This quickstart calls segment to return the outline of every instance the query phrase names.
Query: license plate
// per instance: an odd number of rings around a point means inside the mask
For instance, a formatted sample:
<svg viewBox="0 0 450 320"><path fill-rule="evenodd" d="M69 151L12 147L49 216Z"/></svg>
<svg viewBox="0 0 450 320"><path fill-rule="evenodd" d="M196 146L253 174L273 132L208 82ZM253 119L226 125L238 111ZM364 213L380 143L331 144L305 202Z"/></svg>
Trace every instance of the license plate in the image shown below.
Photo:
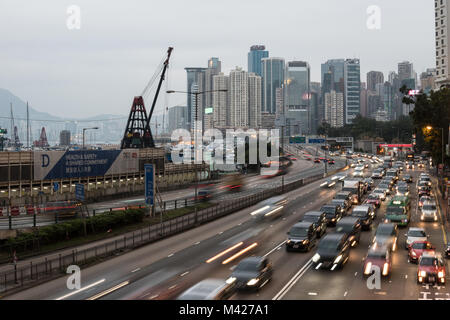
<svg viewBox="0 0 450 320"><path fill-rule="evenodd" d="M435 282L436 280L436 278L434 277L429 277L428 280L430 282Z"/></svg>
<svg viewBox="0 0 450 320"><path fill-rule="evenodd" d="M299 245L294 245L293 248L295 249L299 248Z"/></svg>

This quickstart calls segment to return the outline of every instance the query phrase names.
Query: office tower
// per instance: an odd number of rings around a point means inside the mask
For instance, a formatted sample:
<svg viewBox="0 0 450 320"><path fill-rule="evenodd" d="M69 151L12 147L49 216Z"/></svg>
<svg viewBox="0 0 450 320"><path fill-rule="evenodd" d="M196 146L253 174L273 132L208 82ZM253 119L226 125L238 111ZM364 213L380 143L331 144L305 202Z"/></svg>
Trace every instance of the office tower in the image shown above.
<svg viewBox="0 0 450 320"><path fill-rule="evenodd" d="M70 131L66 130L62 130L60 133L60 146L70 146L70 141L71 135Z"/></svg>
<svg viewBox="0 0 450 320"><path fill-rule="evenodd" d="M255 129L256 129L260 126L261 122L262 94L262 78L254 73L248 73L248 95L249 99L248 104L248 111L249 127Z"/></svg>
<svg viewBox="0 0 450 320"><path fill-rule="evenodd" d="M408 61L404 61L399 63L398 64L398 73L400 81L402 81L406 79L413 79L414 77L414 75L413 64Z"/></svg>
<svg viewBox="0 0 450 320"><path fill-rule="evenodd" d="M195 119L191 116L196 113L193 112L195 97L191 93L193 90L194 85L198 93L205 91L205 72L206 68L190 67L185 68L187 75L187 91L187 115L186 124L187 128L192 128L192 124ZM204 99L203 95L199 94L198 101L199 112L198 117L199 122L203 119Z"/></svg>
<svg viewBox="0 0 450 320"><path fill-rule="evenodd" d="M321 83L319 82L311 82L311 104L310 104L313 111L312 114L313 121L313 125L311 130L313 134L315 134L317 130L317 128L321 125L322 121L324 118L324 109L320 99L321 95Z"/></svg>
<svg viewBox="0 0 450 320"><path fill-rule="evenodd" d="M268 58L269 56L269 52L265 50L265 46L263 45L254 45L250 47L250 50L248 54L248 72L250 73L254 73L257 75L262 77L262 61L260 61L264 58Z"/></svg>
<svg viewBox="0 0 450 320"><path fill-rule="evenodd" d="M351 124L353 119L360 113L360 59L346 59L344 66L344 120L346 124Z"/></svg>
<svg viewBox="0 0 450 320"><path fill-rule="evenodd" d="M337 92L344 92L344 71L345 59L331 59L321 65L321 78L323 93L324 94L333 90ZM328 77L332 77L326 79L326 74L329 74Z"/></svg>
<svg viewBox="0 0 450 320"><path fill-rule="evenodd" d="M368 117L373 118L374 118L377 111L382 106L381 99L380 95L378 93L370 91L367 91L367 113Z"/></svg>
<svg viewBox="0 0 450 320"><path fill-rule="evenodd" d="M275 125L276 115L271 113L266 112L262 112L261 115L261 123L260 128L265 129L275 129Z"/></svg>
<svg viewBox="0 0 450 320"><path fill-rule="evenodd" d="M169 108L168 113L168 128L169 134L173 132L174 130L179 129L186 129L187 107L188 106L174 106Z"/></svg>
<svg viewBox="0 0 450 320"><path fill-rule="evenodd" d="M450 28L449 20L450 8L450 3L448 3L448 0L435 0L435 37L436 47L435 45L436 53L436 78L435 82L437 87L446 86L450 85L449 56L448 58L449 51L448 51Z"/></svg>
<svg viewBox="0 0 450 320"><path fill-rule="evenodd" d="M326 92L324 101L325 109L325 121L330 124L331 127L344 127L344 97L343 93L333 90L330 92Z"/></svg>
<svg viewBox="0 0 450 320"><path fill-rule="evenodd" d="M201 135L201 130L203 130L203 114L202 109L203 109L201 105L200 100L201 99L200 94L191 94L190 97L190 102L192 107L190 116L191 122L190 126L192 137L193 137L197 136L194 134ZM191 88L191 92L194 93L201 92L199 91L199 87L194 81ZM200 127L197 126L200 121L202 122L202 126Z"/></svg>
<svg viewBox="0 0 450 320"><path fill-rule="evenodd" d="M276 58L264 58L262 59L263 95L263 112L276 113L276 88L282 88L284 82L284 77L285 63L283 58Z"/></svg>
<svg viewBox="0 0 450 320"><path fill-rule="evenodd" d="M376 89L376 85L380 83L384 83L384 76L382 72L376 71L371 71L367 73L367 90L374 92Z"/></svg>
<svg viewBox="0 0 450 320"><path fill-rule="evenodd" d="M213 77L221 72L221 62L218 58L214 57L213 57L208 60L208 66L206 70L205 71L205 91L212 91L213 89ZM212 107L213 103L213 92L208 92L206 93L205 94L205 108L209 108Z"/></svg>
<svg viewBox="0 0 450 320"><path fill-rule="evenodd" d="M229 126L230 122L230 102L229 98L230 92L229 81L229 77L223 74L222 72L217 75L213 76L213 90L227 90L227 92L213 92L213 99L214 127L221 128Z"/></svg>
<svg viewBox="0 0 450 320"><path fill-rule="evenodd" d="M361 107L361 116L366 117L368 117L368 112L367 99L367 95L368 91L366 87L366 83L362 82L361 85L360 99Z"/></svg>
<svg viewBox="0 0 450 320"><path fill-rule="evenodd" d="M230 126L236 128L244 128L248 127L249 122L248 115L248 103L249 99L248 90L249 89L248 82L248 73L237 66L235 70L230 71L230 112Z"/></svg>
<svg viewBox="0 0 450 320"><path fill-rule="evenodd" d="M424 91L426 93L428 93L435 88L436 73L436 69L432 68L428 68L425 72L421 73L420 78L420 89Z"/></svg>
<svg viewBox="0 0 450 320"><path fill-rule="evenodd" d="M303 134L310 133L311 121L312 123L310 107L310 67L308 63L303 61L293 61L287 63L285 76L286 112L286 119L289 123L288 129L288 134L293 135L301 132Z"/></svg>

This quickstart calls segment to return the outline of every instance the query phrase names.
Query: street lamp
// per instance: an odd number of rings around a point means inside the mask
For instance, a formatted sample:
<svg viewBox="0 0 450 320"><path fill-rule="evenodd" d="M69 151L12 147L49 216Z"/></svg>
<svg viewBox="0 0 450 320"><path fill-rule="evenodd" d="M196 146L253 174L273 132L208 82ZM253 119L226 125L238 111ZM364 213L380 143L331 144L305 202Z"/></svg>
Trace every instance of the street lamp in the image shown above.
<svg viewBox="0 0 450 320"><path fill-rule="evenodd" d="M100 128L98 127L90 127L88 128L83 128L83 135L82 148L84 151L85 147L85 131L88 130L96 130Z"/></svg>

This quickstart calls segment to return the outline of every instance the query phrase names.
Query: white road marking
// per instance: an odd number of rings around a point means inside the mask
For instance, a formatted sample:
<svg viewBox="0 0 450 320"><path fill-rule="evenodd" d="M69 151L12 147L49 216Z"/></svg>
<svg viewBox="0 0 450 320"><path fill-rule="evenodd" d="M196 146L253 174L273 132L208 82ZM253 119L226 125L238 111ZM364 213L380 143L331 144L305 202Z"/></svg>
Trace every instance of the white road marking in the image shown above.
<svg viewBox="0 0 450 320"><path fill-rule="evenodd" d="M266 257L272 253L280 248L281 248L281 246L287 241L285 240L279 244L274 248L264 255L263 257Z"/></svg>
<svg viewBox="0 0 450 320"><path fill-rule="evenodd" d="M125 281L109 289L102 292L87 299L88 300L96 300L104 296L109 294L110 293L119 289L129 284L129 281Z"/></svg>
<svg viewBox="0 0 450 320"><path fill-rule="evenodd" d="M359 272L355 272L354 276L355 274L355 278L356 277L358 273Z"/></svg>
<svg viewBox="0 0 450 320"><path fill-rule="evenodd" d="M195 245L196 245L200 244L200 241L199 241L194 244Z"/></svg>
<svg viewBox="0 0 450 320"><path fill-rule="evenodd" d="M188 271L183 273L179 276L182 277L188 274L190 272Z"/></svg>
<svg viewBox="0 0 450 320"><path fill-rule="evenodd" d="M102 279L85 287L79 289L75 291L58 298L55 300L62 300L66 298L76 294L80 292L84 291L97 285L104 282L105 280L106 279Z"/></svg>
<svg viewBox="0 0 450 320"><path fill-rule="evenodd" d="M294 276L295 277L291 278L289 282L276 294L272 300L281 300L286 294L296 283L306 272L312 265L313 263L311 258Z"/></svg>
<svg viewBox="0 0 450 320"><path fill-rule="evenodd" d="M348 291L347 291L344 293L344 297L346 297L348 293Z"/></svg>
<svg viewBox="0 0 450 320"><path fill-rule="evenodd" d="M308 295L313 296L317 296L318 294L314 292L309 292Z"/></svg>
<svg viewBox="0 0 450 320"><path fill-rule="evenodd" d="M130 272L132 273L136 272L142 269L138 268L137 268L132 271Z"/></svg>
<svg viewBox="0 0 450 320"><path fill-rule="evenodd" d="M171 253L173 254L168 255L168 257L171 257L175 254Z"/></svg>

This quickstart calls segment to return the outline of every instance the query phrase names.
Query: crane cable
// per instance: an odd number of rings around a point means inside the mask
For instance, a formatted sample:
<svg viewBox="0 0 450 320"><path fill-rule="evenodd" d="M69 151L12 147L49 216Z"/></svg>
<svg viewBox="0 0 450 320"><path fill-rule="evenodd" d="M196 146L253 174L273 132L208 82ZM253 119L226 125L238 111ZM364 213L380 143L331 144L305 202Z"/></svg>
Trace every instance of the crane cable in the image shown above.
<svg viewBox="0 0 450 320"><path fill-rule="evenodd" d="M146 86L142 92L141 96L145 99L148 95L150 91L153 87L156 82L155 82L159 75L161 74L166 57L164 56L160 63L159 64L155 72L152 77L149 81Z"/></svg>

